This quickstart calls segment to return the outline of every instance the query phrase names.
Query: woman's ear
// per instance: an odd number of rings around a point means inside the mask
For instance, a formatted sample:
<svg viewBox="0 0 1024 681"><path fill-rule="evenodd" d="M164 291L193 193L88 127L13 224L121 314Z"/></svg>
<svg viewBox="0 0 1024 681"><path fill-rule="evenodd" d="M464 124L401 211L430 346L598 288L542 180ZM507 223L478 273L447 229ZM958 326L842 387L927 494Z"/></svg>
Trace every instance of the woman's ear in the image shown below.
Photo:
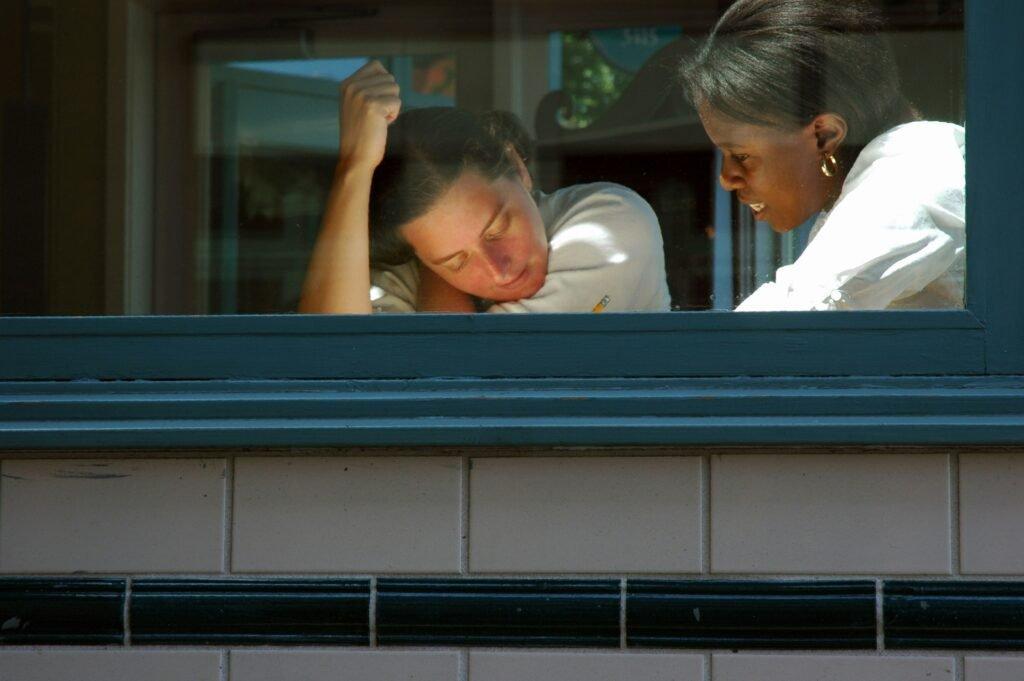
<svg viewBox="0 0 1024 681"><path fill-rule="evenodd" d="M523 159L512 144L506 144L506 152L515 164L518 175L524 187L528 193L532 191L533 187L533 182L532 177Z"/></svg>
<svg viewBox="0 0 1024 681"><path fill-rule="evenodd" d="M846 138L848 133L848 124L842 116L832 113L825 113L816 117L812 122L813 129L819 152L826 154L834 154Z"/></svg>

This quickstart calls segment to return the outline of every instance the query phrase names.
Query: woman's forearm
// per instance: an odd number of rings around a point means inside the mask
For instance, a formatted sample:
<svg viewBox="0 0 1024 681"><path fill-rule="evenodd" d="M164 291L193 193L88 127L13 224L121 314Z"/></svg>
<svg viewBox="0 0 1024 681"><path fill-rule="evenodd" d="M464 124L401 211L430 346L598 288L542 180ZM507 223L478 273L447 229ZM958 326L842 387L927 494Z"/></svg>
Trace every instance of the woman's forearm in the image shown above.
<svg viewBox="0 0 1024 681"><path fill-rule="evenodd" d="M299 306L299 313L370 314L372 310L369 296L370 282L369 247L369 201L373 168L355 168L343 163L338 166L308 270Z"/></svg>
<svg viewBox="0 0 1024 681"><path fill-rule="evenodd" d="M339 161L304 285L299 307L299 312L364 314L372 312L370 301L369 231L369 207L371 183L375 169L382 162L386 147L388 125L398 117L401 106L397 82L378 60L366 64L341 83L339 90Z"/></svg>

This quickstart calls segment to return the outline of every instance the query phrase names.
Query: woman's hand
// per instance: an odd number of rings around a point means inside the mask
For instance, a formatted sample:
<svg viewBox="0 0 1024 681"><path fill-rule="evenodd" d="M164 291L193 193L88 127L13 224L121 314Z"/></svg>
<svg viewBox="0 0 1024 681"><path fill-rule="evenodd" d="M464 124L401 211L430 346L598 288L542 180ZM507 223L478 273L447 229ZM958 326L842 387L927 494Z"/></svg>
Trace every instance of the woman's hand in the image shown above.
<svg viewBox="0 0 1024 681"><path fill-rule="evenodd" d="M401 109L400 90L396 80L379 61L374 60L365 65L340 84L340 163L349 170L374 170L384 157L388 125L396 119Z"/></svg>

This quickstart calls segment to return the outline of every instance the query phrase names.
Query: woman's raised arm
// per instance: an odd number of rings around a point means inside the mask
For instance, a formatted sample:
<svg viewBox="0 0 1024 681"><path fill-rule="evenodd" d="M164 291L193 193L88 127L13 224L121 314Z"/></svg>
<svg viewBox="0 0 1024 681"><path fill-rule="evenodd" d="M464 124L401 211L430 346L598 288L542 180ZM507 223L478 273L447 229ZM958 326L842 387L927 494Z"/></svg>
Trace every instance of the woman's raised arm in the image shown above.
<svg viewBox="0 0 1024 681"><path fill-rule="evenodd" d="M375 170L384 157L388 125L396 119L401 107L399 88L393 76L377 61L371 61L340 85L340 129L339 160L303 288L299 309L301 313L370 313L369 208L371 182Z"/></svg>

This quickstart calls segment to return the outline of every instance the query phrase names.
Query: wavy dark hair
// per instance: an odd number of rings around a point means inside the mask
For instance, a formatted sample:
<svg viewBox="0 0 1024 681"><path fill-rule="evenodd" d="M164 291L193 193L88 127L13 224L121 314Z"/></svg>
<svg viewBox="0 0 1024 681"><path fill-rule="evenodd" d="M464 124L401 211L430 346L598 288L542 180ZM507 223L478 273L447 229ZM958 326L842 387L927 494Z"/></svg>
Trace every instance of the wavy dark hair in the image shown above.
<svg viewBox="0 0 1024 681"><path fill-rule="evenodd" d="M373 265L400 265L413 259L414 251L401 235L401 227L427 212L437 199L466 171L475 171L488 180L517 176L517 165L507 151L510 147L526 162L532 155L532 142L517 118L511 113L495 111L477 115L460 109L435 107L411 110L400 115L390 127L384 158L373 175L369 208L370 236L370 260Z"/></svg>
<svg viewBox="0 0 1024 681"><path fill-rule="evenodd" d="M887 38L883 35L884 21L875 7L863 0L738 0L726 11L696 54L681 65L681 81L695 107L705 106L736 120L759 125L790 128L804 127L820 114L829 112L841 115L849 125L845 145L857 149L892 127L918 118L914 108L902 94L899 76Z"/></svg>

